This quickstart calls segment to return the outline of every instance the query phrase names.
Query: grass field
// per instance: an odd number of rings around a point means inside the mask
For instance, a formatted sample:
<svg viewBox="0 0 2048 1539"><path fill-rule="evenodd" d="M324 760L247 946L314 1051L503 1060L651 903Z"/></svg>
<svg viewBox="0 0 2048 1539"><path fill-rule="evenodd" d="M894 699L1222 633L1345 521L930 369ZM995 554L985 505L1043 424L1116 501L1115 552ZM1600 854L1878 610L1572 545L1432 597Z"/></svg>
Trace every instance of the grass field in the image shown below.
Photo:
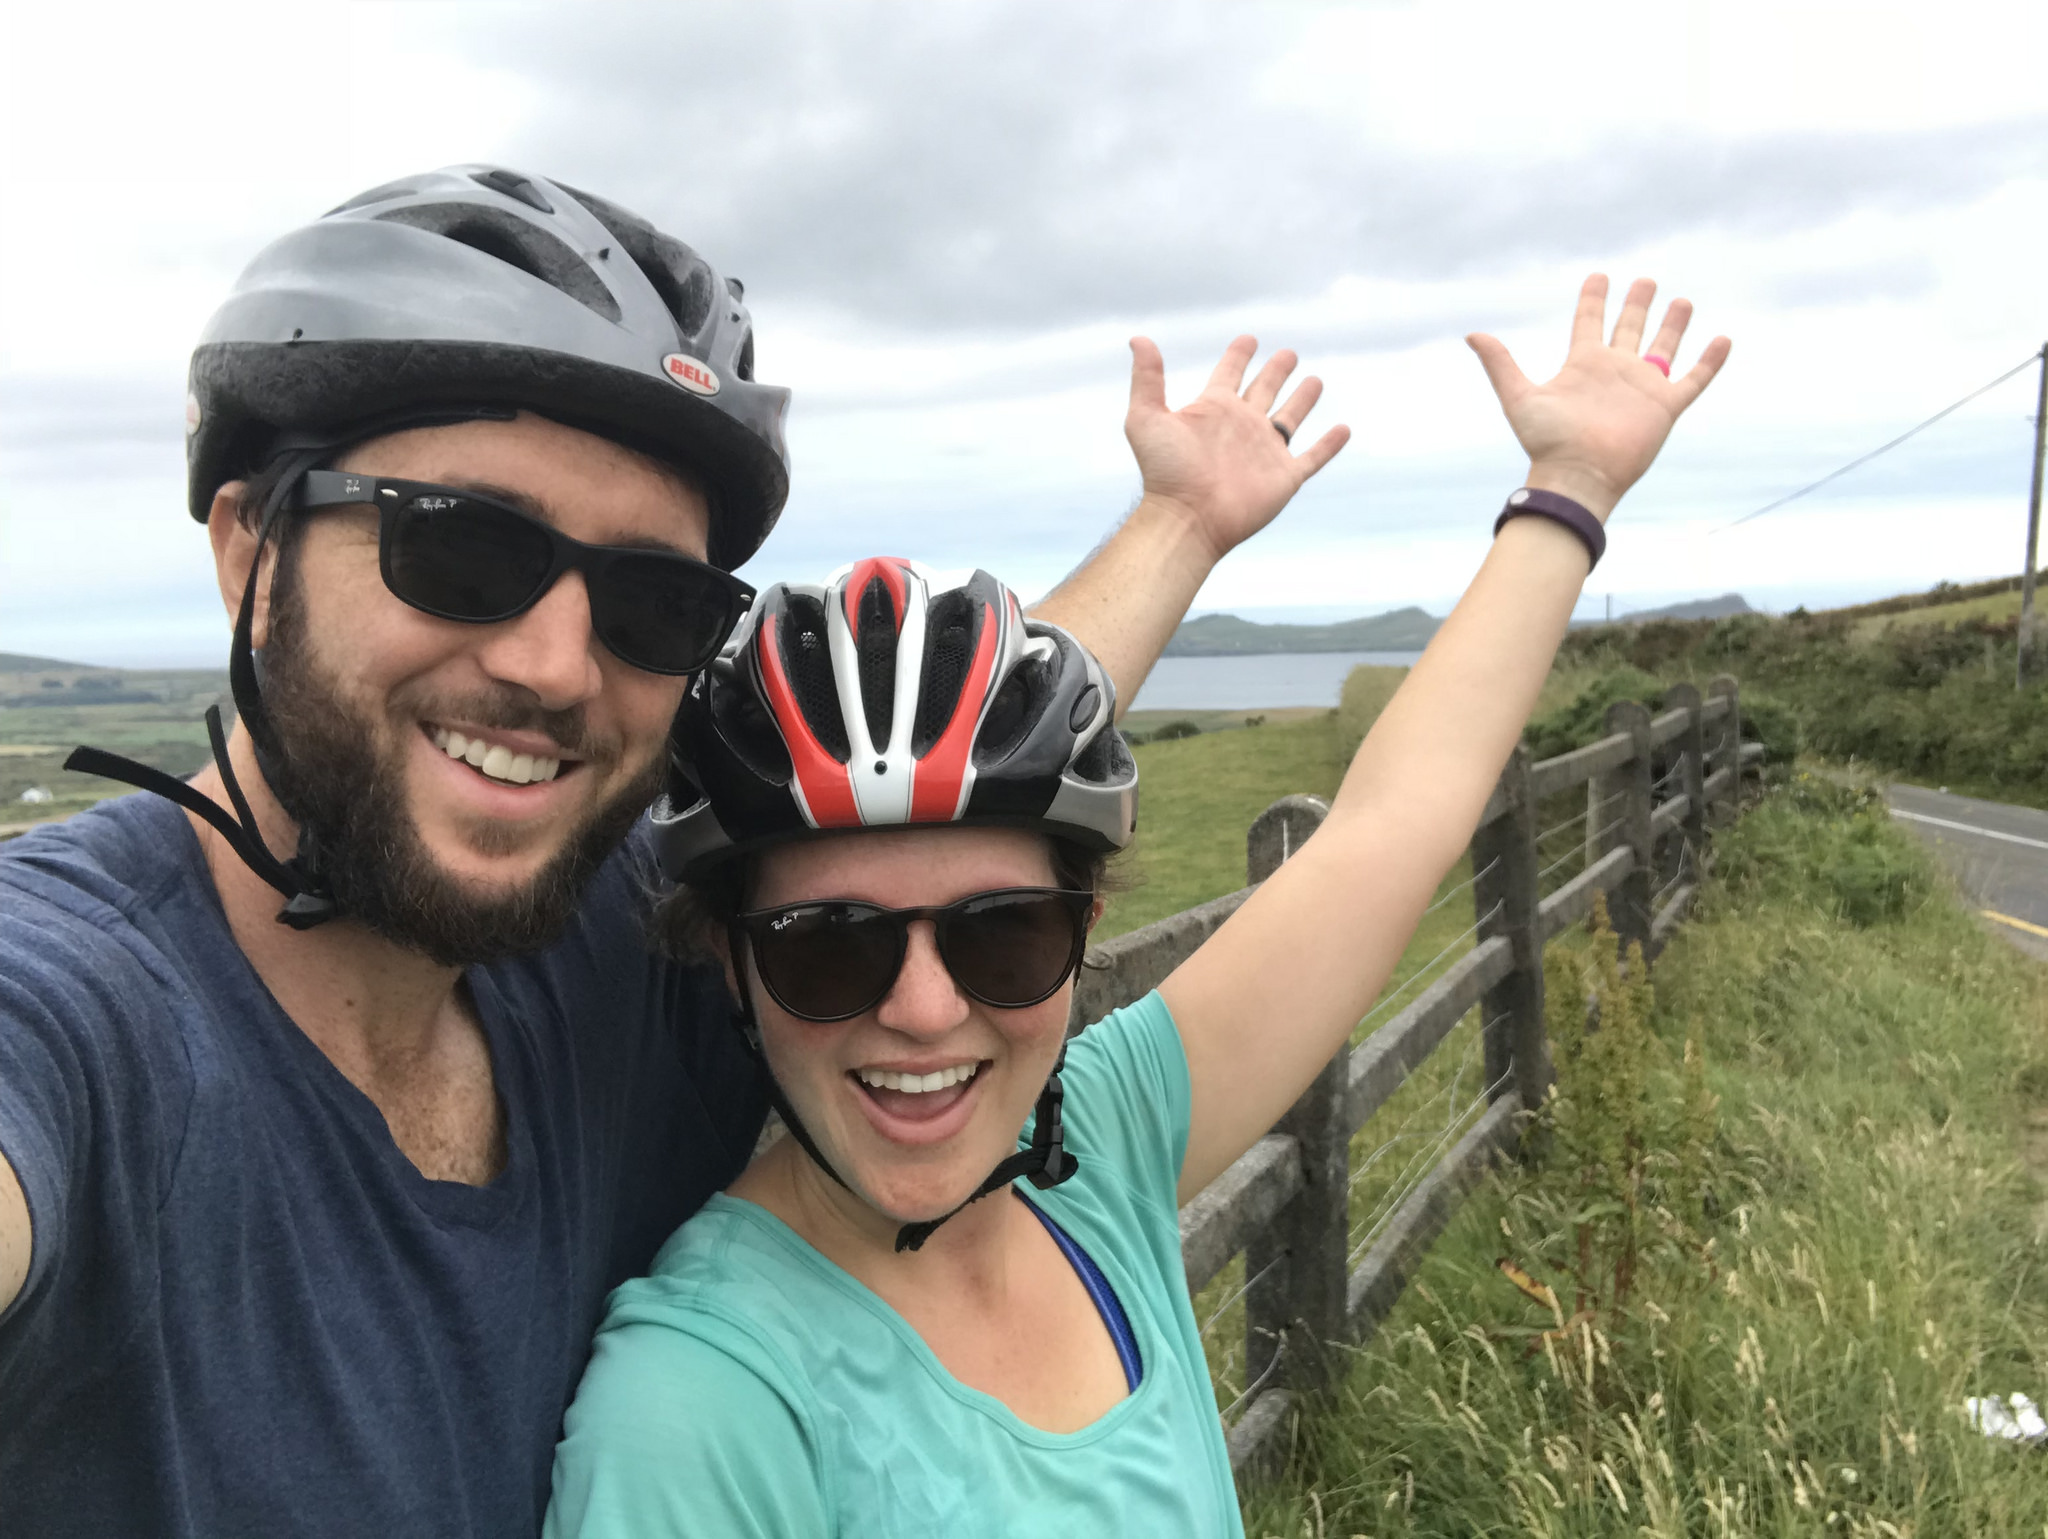
<svg viewBox="0 0 2048 1539"><path fill-rule="evenodd" d="M1892 615L1866 617L1853 622L1850 631L1851 638L1859 642L1871 641L1887 630L1907 626L1952 626L1960 621L1972 619L1999 622L2015 620L2019 614L2021 595L2017 592L2006 592L1941 604L1931 604Z"/></svg>
<svg viewBox="0 0 2048 1539"><path fill-rule="evenodd" d="M1643 1075L1645 1104L1677 1105L1685 1038L1694 1038L1718 1111L1688 1188L1666 1148L1645 1151L1632 1288L1617 1299L1575 1250L1591 1176L1566 1160L1513 1169L1482 1188L1439 1244L1385 1331L1354 1349L1340 1389L1298 1425L1284 1472L1244 1494L1253 1539L1365 1535L1884 1535L1893 1539L2048 1533L2048 1483L2037 1452L1994 1444L1969 1427L1960 1408L1968 1395L2048 1392L2048 974L1984 932L1866 794L1801 777L1722 836L1699 912L1659 961ZM1143 844L1111 920L1122 929L1242 884L1242 829L1276 795L1333 788L1343 725L1334 717L1141 747ZM1477 1021L1470 1018L1353 1144L1355 1245L1477 1108ZM1220 1407L1243 1394L1241 1263L1197 1298ZM1470 943L1471 903L1457 872L1396 974L1412 990ZM1557 1317L1512 1286L1495 1264L1505 1256L1556 1289ZM1583 680L1561 676L1549 701L1568 702ZM1403 990L1363 1025L1375 1026L1411 994Z"/></svg>
<svg viewBox="0 0 2048 1539"><path fill-rule="evenodd" d="M1696 1228L1664 1226L1666 1194L1645 1191L1646 1244L1631 1297L1593 1305L1566 1333L1496 1270L1504 1254L1555 1284L1570 1311L1572 1170L1515 1171L1482 1191L1436 1250L1389 1328L1356 1351L1340 1392L1300 1426L1286 1474L1246 1495L1251 1535L1970 1535L2048 1532L2048 1487L2031 1452L1989 1444L1959 1413L1965 1395L2048 1390L2047 1215L2021 1152L2030 1121L2048 1113L2048 977L1976 926L1868 799L1807 779L1728 833L1701 914L1659 962L1650 1093L1675 1095L1682 1039L1696 1037L1721 1107ZM1406 1093L1363 1130L1352 1155L1375 1191L1354 1204L1355 1235L1413 1173L1472 1094L1469 1020ZM1329 771L1324 748L1306 731L1169 745L1174 779L1257 793ZM1201 1298L1221 1405L1241 1393L1236 1267ZM1147 868L1157 880L1171 869L1172 817L1155 819ZM1271 757L1206 774L1201 760L1256 740ZM1205 836L1200 864L1221 876L1221 854ZM1437 943L1419 938L1403 974Z"/></svg>

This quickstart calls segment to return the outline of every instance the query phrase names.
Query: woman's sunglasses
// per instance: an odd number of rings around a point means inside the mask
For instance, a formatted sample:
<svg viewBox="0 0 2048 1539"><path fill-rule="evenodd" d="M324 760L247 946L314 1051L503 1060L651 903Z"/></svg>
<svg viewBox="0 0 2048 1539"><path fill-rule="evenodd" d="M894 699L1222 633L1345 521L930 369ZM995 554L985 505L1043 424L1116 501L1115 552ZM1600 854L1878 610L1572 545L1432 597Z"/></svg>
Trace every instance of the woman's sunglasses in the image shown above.
<svg viewBox="0 0 2048 1539"><path fill-rule="evenodd" d="M582 543L515 508L476 493L434 484L317 470L304 474L296 504L304 511L347 505L373 505L380 514L379 548L382 577L389 591L409 605L441 619L483 624L513 619L536 603L565 570L575 569L586 579L593 631L622 662L649 672L671 675L691 673L712 660L755 595L746 585L715 567L677 553Z"/></svg>
<svg viewBox="0 0 2048 1539"><path fill-rule="evenodd" d="M929 919L934 925L938 955L959 987L972 998L995 1008L1023 1008L1047 1000L1074 972L1081 960L1094 901L1092 892L1044 888L1011 888L975 894L943 906L894 909L852 900L808 902L740 914L733 926L750 941L759 975L771 996L790 1015L813 1022L834 1022L860 1015L882 1001L893 988L907 953L909 924Z"/></svg>

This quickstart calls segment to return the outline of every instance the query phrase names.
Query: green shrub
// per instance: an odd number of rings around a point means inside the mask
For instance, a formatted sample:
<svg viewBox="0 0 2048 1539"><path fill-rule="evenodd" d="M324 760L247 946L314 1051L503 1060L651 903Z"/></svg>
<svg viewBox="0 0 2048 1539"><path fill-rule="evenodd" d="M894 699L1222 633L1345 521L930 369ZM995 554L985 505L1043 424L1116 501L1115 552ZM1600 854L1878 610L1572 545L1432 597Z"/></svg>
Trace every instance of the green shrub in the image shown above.
<svg viewBox="0 0 2048 1539"><path fill-rule="evenodd" d="M1200 735L1200 727L1193 721L1181 719L1168 722L1155 729L1149 736L1149 741L1159 742L1186 739Z"/></svg>
<svg viewBox="0 0 2048 1539"><path fill-rule="evenodd" d="M1792 707L1768 695L1745 692L1739 695L1744 742L1757 741L1764 745L1764 764L1769 767L1790 766L1801 749L1803 736L1799 717Z"/></svg>
<svg viewBox="0 0 2048 1539"><path fill-rule="evenodd" d="M1541 760L1563 754L1607 736L1606 714L1610 706L1622 700L1637 700L1655 712L1661 703L1664 687L1655 676L1631 664L1619 664L1597 675L1567 704L1533 719L1523 733L1532 757Z"/></svg>

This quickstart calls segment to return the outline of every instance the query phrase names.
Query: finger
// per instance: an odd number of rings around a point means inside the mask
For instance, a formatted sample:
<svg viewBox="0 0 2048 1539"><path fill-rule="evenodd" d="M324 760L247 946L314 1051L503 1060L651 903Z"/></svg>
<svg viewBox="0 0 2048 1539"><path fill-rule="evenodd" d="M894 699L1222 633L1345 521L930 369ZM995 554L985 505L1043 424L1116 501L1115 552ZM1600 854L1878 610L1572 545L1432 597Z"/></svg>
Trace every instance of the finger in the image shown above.
<svg viewBox="0 0 2048 1539"><path fill-rule="evenodd" d="M1345 445L1352 435L1348 425L1339 424L1326 431L1316 442L1296 456L1294 462L1299 478L1297 485L1313 476L1328 463Z"/></svg>
<svg viewBox="0 0 2048 1539"><path fill-rule="evenodd" d="M1582 286L1572 327L1571 350L1576 351L1585 345L1599 346L1604 333L1604 320L1608 286L1607 276L1596 273L1588 277Z"/></svg>
<svg viewBox="0 0 2048 1539"><path fill-rule="evenodd" d="M1245 370L1256 351L1257 339L1250 335L1241 335L1228 345L1211 376L1204 391L1223 390L1234 396L1240 391Z"/></svg>
<svg viewBox="0 0 2048 1539"><path fill-rule="evenodd" d="M1663 358L1667 366L1674 361L1692 315L1693 307L1689 300L1680 298L1672 301L1667 310L1662 324L1645 355Z"/></svg>
<svg viewBox="0 0 2048 1539"><path fill-rule="evenodd" d="M1298 364L1298 356L1291 349L1282 349L1271 356L1245 392L1244 399L1260 413L1269 412L1287 378Z"/></svg>
<svg viewBox="0 0 2048 1539"><path fill-rule="evenodd" d="M1503 344L1489 334L1471 334L1465 340L1478 357L1504 409L1508 408L1533 388ZM1599 320L1599 311L1595 310L1595 325Z"/></svg>
<svg viewBox="0 0 2048 1539"><path fill-rule="evenodd" d="M1164 358L1157 346L1148 338L1140 336L1130 339L1133 356L1129 409L1132 415L1166 411Z"/></svg>
<svg viewBox="0 0 2048 1539"><path fill-rule="evenodd" d="M1674 411L1674 416L1688 408L1716 376L1732 350L1732 341L1727 336L1718 336L1710 342L1693 368L1681 378L1673 382L1677 398Z"/></svg>
<svg viewBox="0 0 2048 1539"><path fill-rule="evenodd" d="M1280 409L1273 414L1273 420L1291 436L1298 430L1303 420L1312 410L1323 391L1323 383L1317 376L1309 376L1300 383Z"/></svg>
<svg viewBox="0 0 2048 1539"><path fill-rule="evenodd" d="M1638 279L1631 284L1618 317L1612 339L1612 345L1633 354L1639 350L1643 334L1647 324L1648 311L1656 291L1654 280Z"/></svg>

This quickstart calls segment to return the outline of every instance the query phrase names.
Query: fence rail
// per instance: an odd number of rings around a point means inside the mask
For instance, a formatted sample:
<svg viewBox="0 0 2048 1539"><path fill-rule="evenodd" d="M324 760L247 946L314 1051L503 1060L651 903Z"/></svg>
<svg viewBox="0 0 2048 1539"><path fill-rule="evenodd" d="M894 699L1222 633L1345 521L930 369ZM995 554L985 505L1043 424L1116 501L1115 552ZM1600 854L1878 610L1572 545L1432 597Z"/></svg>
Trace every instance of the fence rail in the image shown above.
<svg viewBox="0 0 2048 1539"><path fill-rule="evenodd" d="M1673 686L1659 715L1632 701L1609 709L1606 738L1535 764L1518 747L1485 807L1471 847L1472 945L1403 1004L1399 996L1443 956L1394 988L1365 1020L1399 1006L1363 1040L1340 1051L1279 1125L1180 1210L1180 1235L1189 1288L1197 1291L1245 1255L1245 1382L1227 1438L1233 1470L1248 1471L1279 1451L1300 1397L1326 1385L1337 1365L1328 1345L1364 1339L1388 1316L1420 1259L1491 1164L1515 1147L1526 1110L1539 1102L1551 1078L1543 1027L1542 947L1590 913L1596 894L1605 892L1620 942L1639 941L1652 958L1692 904L1709 827L1734 818L1744 768L1762 757L1762 745L1741 742L1737 683L1725 674L1713 681L1704 700L1693 685ZM1348 1234L1351 1141L1474 1008L1482 1010L1486 1107L1368 1233L1355 1259ZM1070 1030L1145 996L1231 916L1261 881L1314 833L1329 809L1318 798L1290 795L1266 810L1248 831L1247 887L1116 938L1091 952L1076 987ZM1580 870L1545 895L1541 880L1569 860L1539 847L1581 821ZM1585 810L1544 834L1536 830L1538 808L1584 785Z"/></svg>

